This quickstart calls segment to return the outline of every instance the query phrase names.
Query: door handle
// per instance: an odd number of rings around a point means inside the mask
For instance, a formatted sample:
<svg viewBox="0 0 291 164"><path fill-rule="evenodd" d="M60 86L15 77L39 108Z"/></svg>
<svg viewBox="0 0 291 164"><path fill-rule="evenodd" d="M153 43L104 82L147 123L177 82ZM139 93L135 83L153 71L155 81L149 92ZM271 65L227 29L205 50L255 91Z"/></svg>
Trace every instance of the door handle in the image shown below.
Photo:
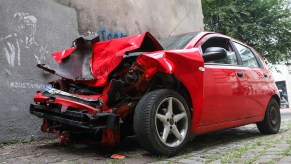
<svg viewBox="0 0 291 164"><path fill-rule="evenodd" d="M239 77L243 77L244 76L243 72L237 72L237 76Z"/></svg>
<svg viewBox="0 0 291 164"><path fill-rule="evenodd" d="M268 73L263 73L263 75L266 79L268 77Z"/></svg>

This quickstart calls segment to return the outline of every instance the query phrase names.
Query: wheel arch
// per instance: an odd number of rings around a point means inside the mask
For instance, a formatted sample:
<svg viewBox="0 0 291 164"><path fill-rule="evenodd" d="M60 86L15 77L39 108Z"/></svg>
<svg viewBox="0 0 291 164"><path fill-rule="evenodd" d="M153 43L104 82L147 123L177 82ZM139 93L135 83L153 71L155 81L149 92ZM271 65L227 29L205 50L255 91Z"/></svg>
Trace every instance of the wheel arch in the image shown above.
<svg viewBox="0 0 291 164"><path fill-rule="evenodd" d="M151 87L149 91L151 91L159 89L171 89L175 91L181 95L185 100L190 110L191 116L193 113L193 109L192 98L187 88L183 83L183 82L178 79L174 74L170 74L163 72L159 72L157 73L156 73L152 79L151 78L150 85Z"/></svg>
<svg viewBox="0 0 291 164"><path fill-rule="evenodd" d="M273 98L278 104L280 109L280 99L279 95L275 94L271 96L268 102L268 105ZM267 110L267 106L266 109L264 111L263 116L265 116ZM264 119L263 117L262 120Z"/></svg>
<svg viewBox="0 0 291 164"><path fill-rule="evenodd" d="M276 94L271 97L267 107L265 113L263 120L259 122L257 122L257 126L260 132L264 134L277 134L280 129L281 121L280 110L280 106L276 106L279 105L280 105L280 99L278 95ZM275 104L275 108L274 106Z"/></svg>
<svg viewBox="0 0 291 164"><path fill-rule="evenodd" d="M277 102L280 108L280 104L281 102L280 97L276 94L274 94L271 98L271 99L275 99Z"/></svg>
<svg viewBox="0 0 291 164"><path fill-rule="evenodd" d="M192 111L192 133L196 131L199 125L201 118L203 107L203 79L204 61L200 53L199 49L194 48L188 50L164 51L160 51L153 54L144 54L140 55L137 59L137 64L141 66L145 71L145 79L151 80L157 73L162 72L170 75L175 77L181 85L188 92L186 92L191 100L192 101L188 101L191 107Z"/></svg>

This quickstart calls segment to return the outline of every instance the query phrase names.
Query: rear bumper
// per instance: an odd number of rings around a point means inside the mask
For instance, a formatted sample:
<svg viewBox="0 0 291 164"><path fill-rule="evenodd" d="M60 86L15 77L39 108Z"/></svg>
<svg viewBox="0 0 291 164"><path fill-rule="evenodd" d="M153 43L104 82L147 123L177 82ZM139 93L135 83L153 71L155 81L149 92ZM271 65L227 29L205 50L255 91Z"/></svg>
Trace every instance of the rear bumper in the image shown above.
<svg viewBox="0 0 291 164"><path fill-rule="evenodd" d="M117 130L119 129L120 117L112 113L105 112L101 113L93 114L88 113L88 111L84 110L73 109L69 108L64 112L61 111L60 107L52 107L44 105L37 105L31 104L30 107L30 113L40 118L43 118L48 120L55 121L59 123L71 126L91 130L89 129L96 130L97 130L101 128L108 128L113 130Z"/></svg>

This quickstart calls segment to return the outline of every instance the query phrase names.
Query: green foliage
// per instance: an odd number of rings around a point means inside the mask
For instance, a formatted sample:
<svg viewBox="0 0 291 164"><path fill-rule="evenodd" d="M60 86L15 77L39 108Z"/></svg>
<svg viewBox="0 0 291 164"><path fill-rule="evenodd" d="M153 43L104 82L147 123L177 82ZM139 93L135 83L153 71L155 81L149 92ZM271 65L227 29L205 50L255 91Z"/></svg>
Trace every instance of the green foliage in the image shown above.
<svg viewBox="0 0 291 164"><path fill-rule="evenodd" d="M280 61L291 62L291 0L202 0L203 13L204 15L205 30L217 32L228 35L242 41L255 48L263 57L267 58L269 62L275 63Z"/></svg>

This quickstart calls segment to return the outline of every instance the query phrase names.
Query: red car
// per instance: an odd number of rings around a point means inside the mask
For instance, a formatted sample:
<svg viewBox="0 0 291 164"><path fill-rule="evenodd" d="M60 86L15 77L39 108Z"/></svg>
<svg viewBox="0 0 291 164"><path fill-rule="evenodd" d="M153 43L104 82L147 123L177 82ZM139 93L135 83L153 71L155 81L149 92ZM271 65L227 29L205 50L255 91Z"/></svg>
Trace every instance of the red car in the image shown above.
<svg viewBox="0 0 291 164"><path fill-rule="evenodd" d="M260 132L267 134L274 134L279 131L281 121L279 108L280 104L279 92L274 82L272 75L261 57L254 49L243 43L227 36L211 32L198 32L172 36L158 41L149 33L100 42L98 37L90 40L79 37L74 43L74 47L60 52L54 53L53 57L59 64L59 68L54 70L44 65L37 65L46 71L62 77L58 80L52 81L44 90L37 93L34 98L35 104L31 104L29 112L43 119L41 131L56 134L64 141L84 141L97 144L116 145L126 136L135 135L141 145L151 153L169 156L178 153L180 149L184 147L190 139L197 135L222 129L244 125L252 123L256 123Z"/></svg>

